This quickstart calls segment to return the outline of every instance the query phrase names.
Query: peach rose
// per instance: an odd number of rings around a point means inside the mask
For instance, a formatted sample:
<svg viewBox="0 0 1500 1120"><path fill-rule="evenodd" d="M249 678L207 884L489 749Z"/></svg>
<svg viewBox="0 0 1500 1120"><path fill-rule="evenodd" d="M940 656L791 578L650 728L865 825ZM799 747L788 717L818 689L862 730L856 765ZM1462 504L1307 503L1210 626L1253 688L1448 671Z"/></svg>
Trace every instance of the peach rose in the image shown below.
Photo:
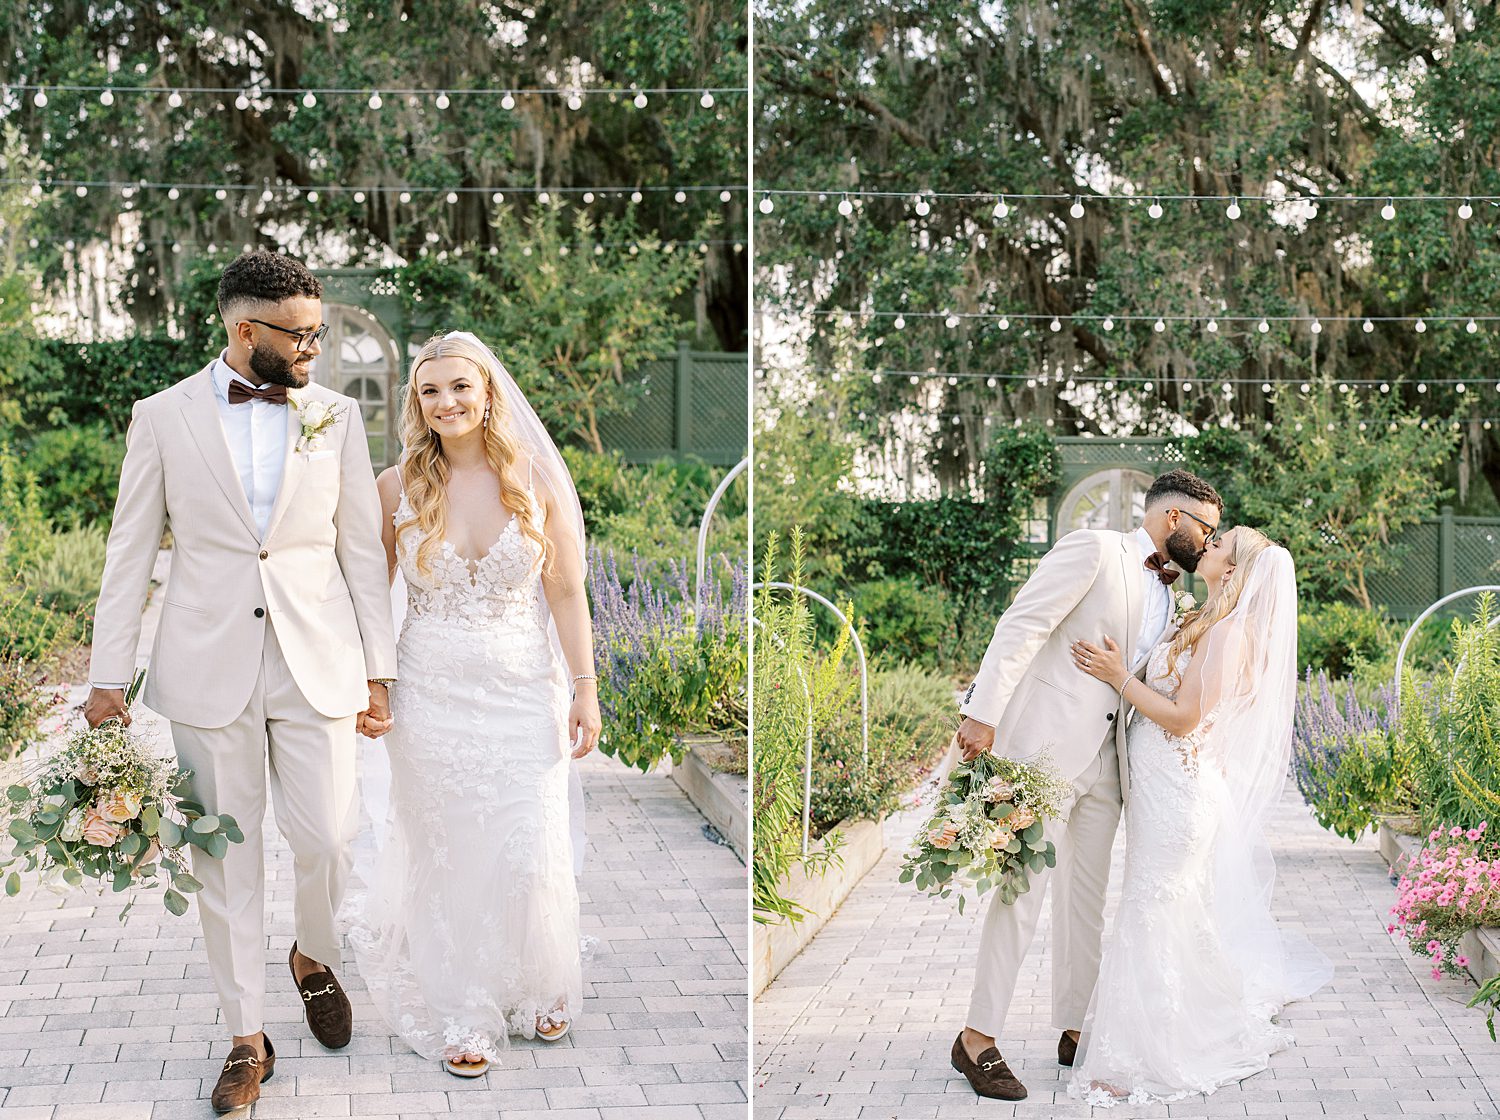
<svg viewBox="0 0 1500 1120"><path fill-rule="evenodd" d="M958 837L958 828L950 824L940 829L934 829L928 832L928 839L932 846L944 850L950 850Z"/></svg>
<svg viewBox="0 0 1500 1120"><path fill-rule="evenodd" d="M1007 826L1016 832L1024 829L1036 821L1036 814L1028 808L1020 807L1006 819Z"/></svg>
<svg viewBox="0 0 1500 1120"><path fill-rule="evenodd" d="M102 847L112 847L125 835L127 830L117 824L107 820L93 808L87 811L81 838L92 845Z"/></svg>
<svg viewBox="0 0 1500 1120"><path fill-rule="evenodd" d="M96 804L96 810L103 819L115 823L123 823L134 819L141 812L142 802L139 794L118 790L112 792L109 796L101 798Z"/></svg>
<svg viewBox="0 0 1500 1120"><path fill-rule="evenodd" d="M986 794L986 799L991 802L1001 802L1011 800L1014 795L1014 788L1012 784L997 777L990 780Z"/></svg>
<svg viewBox="0 0 1500 1120"><path fill-rule="evenodd" d="M995 832L992 837L991 844L992 849L1001 850L1008 845L1013 838L1013 832L1008 828L1002 827Z"/></svg>
<svg viewBox="0 0 1500 1120"><path fill-rule="evenodd" d="M90 765L81 764L75 772L75 777L84 784L90 786L96 785L98 781L98 774L96 769Z"/></svg>

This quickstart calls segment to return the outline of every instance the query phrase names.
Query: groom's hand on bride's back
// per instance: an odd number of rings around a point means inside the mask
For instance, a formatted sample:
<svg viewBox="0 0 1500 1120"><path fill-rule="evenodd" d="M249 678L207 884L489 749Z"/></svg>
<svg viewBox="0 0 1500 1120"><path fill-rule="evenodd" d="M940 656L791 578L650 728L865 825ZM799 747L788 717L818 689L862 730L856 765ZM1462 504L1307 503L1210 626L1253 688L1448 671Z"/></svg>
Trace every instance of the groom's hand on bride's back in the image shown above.
<svg viewBox="0 0 1500 1120"><path fill-rule="evenodd" d="M992 747L995 736L995 728L971 717L965 717L954 735L964 761L971 761Z"/></svg>
<svg viewBox="0 0 1500 1120"><path fill-rule="evenodd" d="M124 701L124 689L103 689L96 687L91 687L84 709L84 717L90 728L97 728L108 719L118 718L128 727L131 722L131 717Z"/></svg>

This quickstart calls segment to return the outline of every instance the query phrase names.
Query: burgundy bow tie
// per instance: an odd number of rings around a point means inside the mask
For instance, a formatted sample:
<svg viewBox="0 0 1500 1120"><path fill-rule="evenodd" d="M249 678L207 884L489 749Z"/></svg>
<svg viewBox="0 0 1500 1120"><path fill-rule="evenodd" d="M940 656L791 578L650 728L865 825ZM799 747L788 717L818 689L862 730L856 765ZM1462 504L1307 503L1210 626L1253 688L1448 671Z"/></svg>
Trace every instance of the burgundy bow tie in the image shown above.
<svg viewBox="0 0 1500 1120"><path fill-rule="evenodd" d="M227 394L229 403L238 404L256 400L283 405L287 404L287 387L279 384L269 384L256 388L238 379L232 379L229 384Z"/></svg>
<svg viewBox="0 0 1500 1120"><path fill-rule="evenodd" d="M1169 586L1178 579L1181 574L1179 571L1166 567L1170 559L1166 554L1159 552L1153 552L1146 560L1144 565L1146 569L1155 573L1162 584Z"/></svg>

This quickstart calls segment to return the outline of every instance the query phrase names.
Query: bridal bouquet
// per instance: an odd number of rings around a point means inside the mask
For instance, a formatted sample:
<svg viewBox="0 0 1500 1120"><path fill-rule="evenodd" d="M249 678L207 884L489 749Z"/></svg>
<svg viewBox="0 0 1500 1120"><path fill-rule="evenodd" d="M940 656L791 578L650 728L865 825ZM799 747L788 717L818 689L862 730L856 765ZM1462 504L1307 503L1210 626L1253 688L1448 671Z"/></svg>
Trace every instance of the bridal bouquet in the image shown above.
<svg viewBox="0 0 1500 1120"><path fill-rule="evenodd" d="M245 837L228 814L206 815L202 806L182 796L190 772L179 770L171 760L156 756L144 738L113 719L97 728L76 731L62 750L38 766L26 780L5 790L9 835L15 842L10 858L0 860L0 872L17 863L25 865L5 876L5 894L14 896L21 888L20 870L40 872L42 885L61 890L81 886L87 879L110 884L115 892L158 885L160 871L171 881L163 900L167 911L180 916L188 910L186 895L203 887L187 870L187 847L193 844L218 859ZM139 673L126 696L127 705L133 701L145 678ZM119 916L123 919L135 902L133 897Z"/></svg>
<svg viewBox="0 0 1500 1120"><path fill-rule="evenodd" d="M1008 906L1029 889L1029 873L1056 865L1055 845L1043 839L1044 823L1056 815L1068 788L1045 758L1037 762L1019 762L985 753L953 768L940 790L937 807L919 833L904 862L900 882L913 882L919 891L947 898L957 889L959 913L963 913L967 887L973 887L980 898L991 889L999 889L1001 901Z"/></svg>

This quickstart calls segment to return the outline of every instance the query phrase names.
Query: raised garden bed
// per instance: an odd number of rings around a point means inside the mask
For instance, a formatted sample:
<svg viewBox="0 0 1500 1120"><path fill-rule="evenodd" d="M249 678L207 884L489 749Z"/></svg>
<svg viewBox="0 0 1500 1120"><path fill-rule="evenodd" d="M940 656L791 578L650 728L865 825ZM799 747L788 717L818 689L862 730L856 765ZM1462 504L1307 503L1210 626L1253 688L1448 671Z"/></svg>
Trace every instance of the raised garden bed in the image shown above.
<svg viewBox="0 0 1500 1120"><path fill-rule="evenodd" d="M807 876L800 865L793 868L781 890L782 895L806 909L806 916L799 922L755 923L753 931L752 960L753 996L758 996L822 929L859 882L880 860L885 851L883 820L844 821L832 832L843 836L838 851L840 861L829 867L826 874ZM822 850L827 838L812 842L813 851Z"/></svg>
<svg viewBox="0 0 1500 1120"><path fill-rule="evenodd" d="M718 738L703 737L684 740L688 749L682 763L670 765L671 777L742 861L747 862L749 850L749 829L748 816L749 784L744 769L744 747Z"/></svg>

